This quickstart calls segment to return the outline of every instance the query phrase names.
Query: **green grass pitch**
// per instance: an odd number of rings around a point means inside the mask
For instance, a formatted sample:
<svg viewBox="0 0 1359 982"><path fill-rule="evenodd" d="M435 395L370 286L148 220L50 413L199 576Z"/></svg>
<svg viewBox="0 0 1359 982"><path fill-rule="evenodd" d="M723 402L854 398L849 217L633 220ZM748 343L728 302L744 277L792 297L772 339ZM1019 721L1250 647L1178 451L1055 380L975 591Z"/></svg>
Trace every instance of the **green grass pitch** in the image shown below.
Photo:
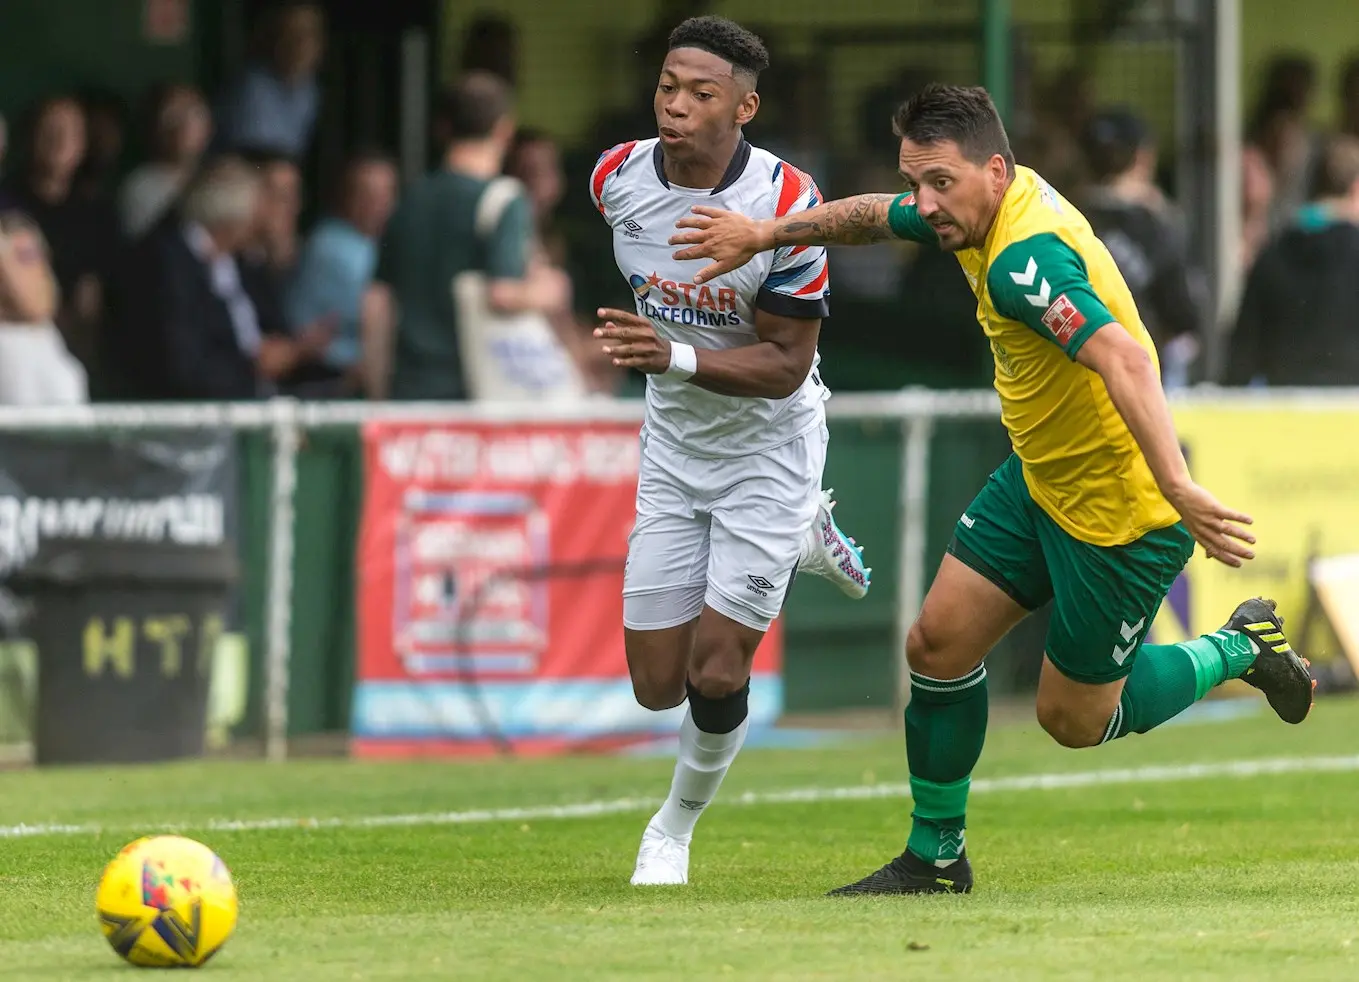
<svg viewBox="0 0 1359 982"><path fill-rule="evenodd" d="M739 758L718 801L698 826L688 888L638 890L627 885L646 806L590 817L431 821L429 814L660 797L672 767L666 758L598 758L508 763L223 763L0 774L0 895L0 979L110 980L129 974L100 937L92 909L93 885L115 849L138 834L177 824L221 853L237 879L243 912L236 936L204 973L218 980L819 979L1026 980L1338 980L1359 978L1359 759L1359 703L1331 699L1295 728L1264 713L1226 723L1176 725L1105 748L1075 752L1056 748L1032 725L993 728L977 777L990 779L971 802L969 840L979 887L970 897L830 899L823 892L868 872L901 850L910 801L892 795L801 801L769 792L901 783L906 777L900 739L887 737L800 751L750 751ZM1032 786L999 778L1101 772L1083 786ZM1293 758L1254 775L1229 775L1223 763ZM74 830L13 836L12 826L76 826ZM1190 780L1177 767L1191 762L1211 765ZM256 822L247 829L212 828L223 821ZM415 816L388 824L371 822L380 816Z"/></svg>

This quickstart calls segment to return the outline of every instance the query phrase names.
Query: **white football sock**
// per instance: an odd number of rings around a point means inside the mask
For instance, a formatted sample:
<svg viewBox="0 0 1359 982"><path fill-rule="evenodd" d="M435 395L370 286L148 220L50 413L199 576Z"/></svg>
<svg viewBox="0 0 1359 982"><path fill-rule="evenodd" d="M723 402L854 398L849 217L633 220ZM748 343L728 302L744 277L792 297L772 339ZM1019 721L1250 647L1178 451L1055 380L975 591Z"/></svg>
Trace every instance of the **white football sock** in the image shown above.
<svg viewBox="0 0 1359 982"><path fill-rule="evenodd" d="M670 793L653 821L666 835L688 839L703 811L715 796L726 773L743 744L748 728L749 718L742 721L736 729L726 734L705 733L696 727L691 712L687 711L680 727L680 745Z"/></svg>

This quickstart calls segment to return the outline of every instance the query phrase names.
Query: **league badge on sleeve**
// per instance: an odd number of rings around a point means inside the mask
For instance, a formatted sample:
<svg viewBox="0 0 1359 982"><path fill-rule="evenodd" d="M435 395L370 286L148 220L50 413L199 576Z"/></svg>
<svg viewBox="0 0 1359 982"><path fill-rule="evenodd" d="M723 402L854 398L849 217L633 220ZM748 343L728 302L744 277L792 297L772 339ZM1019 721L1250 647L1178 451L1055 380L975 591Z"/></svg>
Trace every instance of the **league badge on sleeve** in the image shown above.
<svg viewBox="0 0 1359 982"><path fill-rule="evenodd" d="M1050 330L1060 344L1066 345L1086 322L1086 318L1066 294L1061 294L1052 303L1041 318L1042 323Z"/></svg>

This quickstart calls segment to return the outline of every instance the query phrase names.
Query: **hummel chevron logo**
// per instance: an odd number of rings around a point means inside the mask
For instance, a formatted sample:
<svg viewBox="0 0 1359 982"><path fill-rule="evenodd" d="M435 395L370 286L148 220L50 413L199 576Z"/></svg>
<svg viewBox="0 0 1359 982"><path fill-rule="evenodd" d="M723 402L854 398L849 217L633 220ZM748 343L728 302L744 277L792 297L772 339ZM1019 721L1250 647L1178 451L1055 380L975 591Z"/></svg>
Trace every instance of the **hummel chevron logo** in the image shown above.
<svg viewBox="0 0 1359 982"><path fill-rule="evenodd" d="M1037 278L1037 266L1035 258L1030 255L1024 273L1012 272L1009 275L1018 286L1032 286ZM1050 303L1051 288L1047 279L1043 278L1040 283L1039 291L1035 294L1025 294L1025 299L1033 306L1047 308Z"/></svg>
<svg viewBox="0 0 1359 982"><path fill-rule="evenodd" d="M1012 272L1009 274L1014 282L1018 285L1023 286L1032 286L1035 281L1037 270L1036 260L1031 256L1023 273Z"/></svg>
<svg viewBox="0 0 1359 982"><path fill-rule="evenodd" d="M1122 647L1115 644L1111 656L1117 665L1122 666L1127 659L1137 647L1137 636L1145 624L1145 616L1134 625L1130 625L1125 621L1121 622L1120 632L1127 646Z"/></svg>

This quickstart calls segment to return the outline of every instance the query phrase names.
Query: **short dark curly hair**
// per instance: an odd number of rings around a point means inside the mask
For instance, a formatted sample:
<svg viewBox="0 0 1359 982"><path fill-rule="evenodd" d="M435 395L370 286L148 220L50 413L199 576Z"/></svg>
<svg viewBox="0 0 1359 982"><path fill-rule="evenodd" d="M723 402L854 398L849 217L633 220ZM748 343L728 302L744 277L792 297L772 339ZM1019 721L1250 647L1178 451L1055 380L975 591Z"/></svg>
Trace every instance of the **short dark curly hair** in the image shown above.
<svg viewBox="0 0 1359 982"><path fill-rule="evenodd" d="M715 16L700 16L687 19L678 25L669 36L669 50L680 48L697 48L708 52L729 62L735 71L749 76L754 79L769 66L769 53L762 39L757 35L726 18Z"/></svg>
<svg viewBox="0 0 1359 982"><path fill-rule="evenodd" d="M926 145L949 141L956 143L964 157L974 164L982 165L994 155L1000 155L1005 161L1010 172L1014 172L1015 160L1006 131L992 99L986 89L976 86L963 86L932 83L900 106L893 117L893 130L898 137L919 144Z"/></svg>

